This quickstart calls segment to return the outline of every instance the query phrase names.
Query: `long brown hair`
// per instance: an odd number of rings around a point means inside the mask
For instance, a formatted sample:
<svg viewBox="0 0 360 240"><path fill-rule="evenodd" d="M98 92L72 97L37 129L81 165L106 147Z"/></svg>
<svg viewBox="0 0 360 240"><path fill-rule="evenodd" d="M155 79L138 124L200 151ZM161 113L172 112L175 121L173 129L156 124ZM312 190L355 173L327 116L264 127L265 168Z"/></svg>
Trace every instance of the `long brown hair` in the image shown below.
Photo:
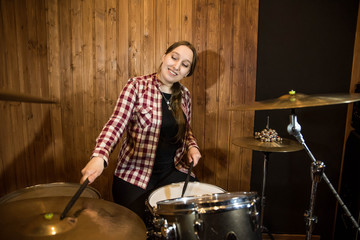
<svg viewBox="0 0 360 240"><path fill-rule="evenodd" d="M172 110L173 108L173 114L176 121L178 125L178 131L176 135L176 142L183 140L185 135L186 127L186 121L181 106L182 93L181 90L181 83L177 82L173 84L171 88L172 92L171 101L170 99L171 105ZM170 53L171 52L176 48L183 45L188 47L193 53L193 57L189 72L187 75L187 77L192 75L194 72L196 64L197 56L196 50L192 44L186 41L179 41L174 43L166 50L165 55ZM161 64L160 66L159 70L161 68Z"/></svg>

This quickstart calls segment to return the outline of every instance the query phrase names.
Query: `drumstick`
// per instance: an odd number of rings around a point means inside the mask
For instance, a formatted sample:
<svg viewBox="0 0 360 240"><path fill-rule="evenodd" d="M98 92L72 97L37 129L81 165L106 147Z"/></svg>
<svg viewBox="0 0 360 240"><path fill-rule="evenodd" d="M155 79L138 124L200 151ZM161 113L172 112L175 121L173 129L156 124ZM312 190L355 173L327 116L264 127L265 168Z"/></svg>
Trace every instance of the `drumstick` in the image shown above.
<svg viewBox="0 0 360 240"><path fill-rule="evenodd" d="M188 172L184 185L182 191L181 198L183 197L187 187L189 180L191 172L193 167L194 161L192 161L189 169Z"/></svg>
<svg viewBox="0 0 360 240"><path fill-rule="evenodd" d="M87 186L89 182L88 177L83 183L75 194L69 202L65 208L63 212L60 216L60 220L62 220L63 219L74 204L76 201L80 196L83 191Z"/></svg>

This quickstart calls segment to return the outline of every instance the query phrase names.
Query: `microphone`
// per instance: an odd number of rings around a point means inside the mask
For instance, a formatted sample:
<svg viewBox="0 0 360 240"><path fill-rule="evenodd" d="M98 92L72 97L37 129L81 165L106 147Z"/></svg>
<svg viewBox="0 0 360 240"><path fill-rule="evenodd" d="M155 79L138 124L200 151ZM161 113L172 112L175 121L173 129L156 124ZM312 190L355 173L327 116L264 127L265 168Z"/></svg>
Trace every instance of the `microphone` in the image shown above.
<svg viewBox="0 0 360 240"><path fill-rule="evenodd" d="M294 136L299 142L303 143L304 141L302 136L300 132L301 131L301 127L299 123L297 121L297 116L293 113L289 116L290 122L288 126L287 125L287 130L289 134Z"/></svg>

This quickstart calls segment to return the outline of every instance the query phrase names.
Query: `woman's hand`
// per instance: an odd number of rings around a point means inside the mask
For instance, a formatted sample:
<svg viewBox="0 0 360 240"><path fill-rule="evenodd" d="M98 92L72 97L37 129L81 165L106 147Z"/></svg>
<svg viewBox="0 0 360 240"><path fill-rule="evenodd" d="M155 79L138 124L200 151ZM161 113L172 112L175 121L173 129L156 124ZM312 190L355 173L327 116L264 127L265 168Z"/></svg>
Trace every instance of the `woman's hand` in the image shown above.
<svg viewBox="0 0 360 240"><path fill-rule="evenodd" d="M188 160L189 163L194 162L194 165L192 166L196 166L201 157L201 155L198 149L199 148L193 147L192 147L188 150L187 154Z"/></svg>
<svg viewBox="0 0 360 240"><path fill-rule="evenodd" d="M89 183L95 182L94 181L98 176L100 176L104 169L104 162L103 158L97 157L93 157L81 171L82 175L83 175L80 181L81 185L88 177Z"/></svg>

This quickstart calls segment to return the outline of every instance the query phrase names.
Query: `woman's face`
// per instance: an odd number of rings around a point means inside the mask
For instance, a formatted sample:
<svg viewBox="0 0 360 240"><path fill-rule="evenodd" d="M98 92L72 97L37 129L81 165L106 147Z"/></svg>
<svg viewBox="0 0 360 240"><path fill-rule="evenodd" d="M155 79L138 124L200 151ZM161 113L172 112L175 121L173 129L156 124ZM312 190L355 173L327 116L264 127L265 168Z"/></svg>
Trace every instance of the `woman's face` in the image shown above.
<svg viewBox="0 0 360 240"><path fill-rule="evenodd" d="M162 62L160 75L160 80L166 85L170 86L174 83L179 81L183 78L186 77L189 72L190 71L193 57L193 53L191 49L186 46L182 45L177 47L167 54L162 57Z"/></svg>

